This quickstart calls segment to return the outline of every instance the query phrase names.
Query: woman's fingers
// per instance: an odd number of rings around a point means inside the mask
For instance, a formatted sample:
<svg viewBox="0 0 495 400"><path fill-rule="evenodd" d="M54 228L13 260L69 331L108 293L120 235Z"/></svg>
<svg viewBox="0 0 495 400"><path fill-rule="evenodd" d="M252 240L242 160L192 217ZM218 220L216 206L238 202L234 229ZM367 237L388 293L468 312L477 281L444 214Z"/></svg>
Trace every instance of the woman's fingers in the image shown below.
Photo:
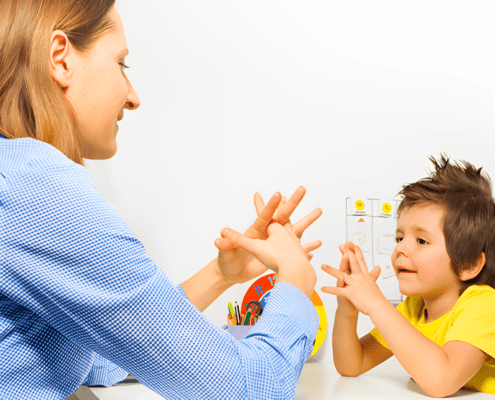
<svg viewBox="0 0 495 400"><path fill-rule="evenodd" d="M289 220L292 214L301 201L307 191L304 187L300 186L287 201L284 205L280 207L273 219L281 225L285 225Z"/></svg>
<svg viewBox="0 0 495 400"><path fill-rule="evenodd" d="M221 232L221 236L224 238L227 238L230 242L232 244L235 246L238 246L240 239L242 236L240 233L230 228L223 228Z"/></svg>
<svg viewBox="0 0 495 400"><path fill-rule="evenodd" d="M226 238L217 238L214 243L218 250L226 252L234 250L236 247Z"/></svg>
<svg viewBox="0 0 495 400"><path fill-rule="evenodd" d="M302 245L302 247L305 253L308 253L317 249L320 247L321 247L322 243L320 240L316 240Z"/></svg>
<svg viewBox="0 0 495 400"><path fill-rule="evenodd" d="M300 240L305 230L311 225L321 216L322 212L321 208L317 208L296 223L293 226L293 230L295 235L296 235Z"/></svg>
<svg viewBox="0 0 495 400"><path fill-rule="evenodd" d="M241 248L251 253L254 253L256 249L256 239L251 239L230 228L224 228L221 232L221 236L229 240L232 245L237 248Z"/></svg>
<svg viewBox="0 0 495 400"><path fill-rule="evenodd" d="M261 232L265 232L266 228L272 220L273 216L277 210L279 204L282 200L282 195L277 191L271 198L265 207L261 211L258 215L257 219L254 222L248 229L246 232L247 234L249 230L253 230L259 233Z"/></svg>
<svg viewBox="0 0 495 400"><path fill-rule="evenodd" d="M259 192L256 192L254 198L254 203L258 217L265 206L265 204Z"/></svg>

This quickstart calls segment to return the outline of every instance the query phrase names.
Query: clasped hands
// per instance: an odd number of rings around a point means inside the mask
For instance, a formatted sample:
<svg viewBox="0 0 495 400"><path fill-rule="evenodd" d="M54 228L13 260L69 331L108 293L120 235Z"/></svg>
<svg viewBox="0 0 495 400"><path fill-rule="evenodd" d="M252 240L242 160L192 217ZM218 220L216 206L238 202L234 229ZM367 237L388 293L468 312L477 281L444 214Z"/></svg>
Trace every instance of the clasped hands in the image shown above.
<svg viewBox="0 0 495 400"><path fill-rule="evenodd" d="M290 221L290 217L305 195L306 190L300 186L286 202L280 193L276 192L265 206L260 194L256 192L254 200L256 211L258 216L254 222L242 235L229 228L224 228L221 232L221 238L215 239L215 246L219 249L218 264L220 272L226 281L233 284L246 282L253 279L266 272L268 268L277 272L277 263L285 254L290 255L298 251L311 257L310 252L320 247L322 243L318 240L301 246L300 240L305 230L315 221L319 218L322 213L321 209L317 208L293 225ZM277 248L278 254L272 252ZM291 237L292 243L287 237Z"/></svg>
<svg viewBox="0 0 495 400"><path fill-rule="evenodd" d="M286 255L289 257L295 255L294 251L307 255L311 259L310 252L322 246L320 240L301 245L300 240L304 231L323 214L318 207L292 226L290 217L305 195L306 191L303 187L299 187L286 203L279 192L275 193L265 206L260 194L256 192L254 200L258 217L252 225L242 234L229 228L224 228L221 232L221 238L215 240L215 246L219 249L218 264L220 272L226 281L233 284L246 282L255 278L270 269L277 272L277 262ZM348 315L355 316L360 312L368 315L375 309L380 308L380 302L386 300L376 283L381 271L378 265L369 272L360 248L351 242L339 246L342 256L339 269L333 268L327 265L322 265L321 269L338 280L336 287L322 287L322 291L331 294L337 295L339 309Z"/></svg>
<svg viewBox="0 0 495 400"><path fill-rule="evenodd" d="M338 309L342 312L350 316L357 316L359 312L369 316L374 311L379 310L383 301L388 302L376 283L381 271L380 267L376 266L369 272L362 252L360 248L352 242L346 242L345 245L338 246L342 254L341 262L338 269L326 265L322 265L322 270L337 279L336 287L322 287L322 291L330 294L337 295Z"/></svg>

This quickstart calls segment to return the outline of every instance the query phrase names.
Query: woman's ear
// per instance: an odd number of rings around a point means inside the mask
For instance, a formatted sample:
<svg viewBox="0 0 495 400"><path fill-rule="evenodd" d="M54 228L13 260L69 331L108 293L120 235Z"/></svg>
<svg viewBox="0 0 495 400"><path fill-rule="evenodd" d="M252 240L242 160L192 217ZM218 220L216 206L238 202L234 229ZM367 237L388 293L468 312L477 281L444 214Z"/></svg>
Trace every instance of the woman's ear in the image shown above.
<svg viewBox="0 0 495 400"><path fill-rule="evenodd" d="M462 281L466 281L474 278L480 273L484 266L486 262L486 257L484 252L482 252L472 267L468 269L460 271L460 278Z"/></svg>
<svg viewBox="0 0 495 400"><path fill-rule="evenodd" d="M52 33L50 40L49 53L49 67L51 76L57 83L60 86L64 89L69 86L72 70L69 65L71 60L70 54L72 49L72 46L65 33L59 30L57 30Z"/></svg>

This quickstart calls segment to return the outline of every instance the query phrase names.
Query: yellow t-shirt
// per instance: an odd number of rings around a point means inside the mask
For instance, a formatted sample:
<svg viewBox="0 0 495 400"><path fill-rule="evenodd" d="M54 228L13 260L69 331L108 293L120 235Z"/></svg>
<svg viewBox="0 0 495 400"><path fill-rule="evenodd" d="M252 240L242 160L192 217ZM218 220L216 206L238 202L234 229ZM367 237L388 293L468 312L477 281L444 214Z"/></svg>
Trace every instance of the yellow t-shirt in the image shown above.
<svg viewBox="0 0 495 400"><path fill-rule="evenodd" d="M486 285L473 285L464 291L452 309L446 314L432 322L425 323L424 303L420 296L408 296L405 301L398 305L397 310L415 327L425 336L440 346L450 341L460 341L468 343L480 349L491 357L487 360L482 367L464 387L490 394L495 394L495 289ZM369 333L383 346L390 349L378 330L375 328Z"/></svg>

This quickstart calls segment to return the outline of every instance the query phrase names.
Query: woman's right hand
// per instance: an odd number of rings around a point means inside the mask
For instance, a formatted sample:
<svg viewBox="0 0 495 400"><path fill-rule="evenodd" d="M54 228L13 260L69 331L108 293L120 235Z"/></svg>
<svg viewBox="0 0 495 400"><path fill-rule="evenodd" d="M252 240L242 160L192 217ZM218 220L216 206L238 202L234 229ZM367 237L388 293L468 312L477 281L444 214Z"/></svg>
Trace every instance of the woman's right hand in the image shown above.
<svg viewBox="0 0 495 400"><path fill-rule="evenodd" d="M252 254L263 264L270 269L278 273L278 282L285 281L292 284L300 289L311 298L316 280L316 275L301 244L299 239L294 233L291 223L289 221L283 226L276 222L270 223L267 228L268 237L264 240L250 238L230 228L224 228L221 233L222 237L226 238L235 246L245 250Z"/></svg>
<svg viewBox="0 0 495 400"><path fill-rule="evenodd" d="M245 231L243 235L251 239L259 239L264 240L268 237L267 226L272 222L277 222L283 226L289 223L292 228L294 235L300 240L304 232L312 223L318 219L322 212L321 209L317 208L293 225L290 224L290 217L301 201L306 191L303 187L299 187L289 199L286 203L283 197L277 192L265 206L260 194L257 192L254 199L257 215L256 221ZM225 236L215 240L215 244L219 250L218 263L218 267L220 272L227 282L234 283L243 283L256 278L262 274L267 272L267 267L260 262L257 258L247 251L234 245ZM303 245L303 250L311 260L310 252L321 246L321 241L317 240Z"/></svg>

